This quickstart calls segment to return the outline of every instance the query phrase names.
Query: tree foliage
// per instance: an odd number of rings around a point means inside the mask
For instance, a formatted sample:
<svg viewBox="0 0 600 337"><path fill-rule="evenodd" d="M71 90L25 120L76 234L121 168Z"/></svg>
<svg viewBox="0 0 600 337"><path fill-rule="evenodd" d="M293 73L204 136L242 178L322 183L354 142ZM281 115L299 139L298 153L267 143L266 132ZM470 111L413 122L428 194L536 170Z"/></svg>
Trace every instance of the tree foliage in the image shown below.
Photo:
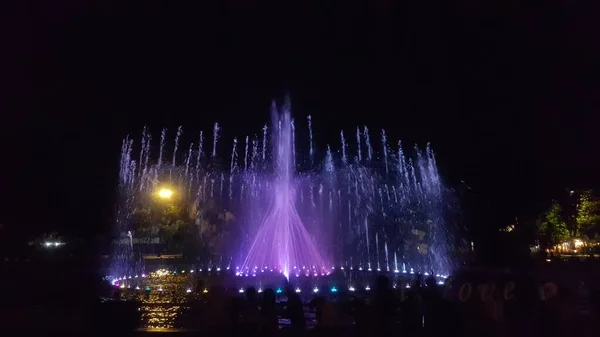
<svg viewBox="0 0 600 337"><path fill-rule="evenodd" d="M231 227L231 223L235 221L235 216L230 212L225 210L223 211L219 210L213 202L208 202L198 206L196 214L196 231L198 246L202 255L223 255L223 250L228 239L232 231Z"/></svg>
<svg viewBox="0 0 600 337"><path fill-rule="evenodd" d="M542 244L545 248L549 248L561 243L567 241L570 237L566 222L563 215L562 208L557 202L553 202L549 210L542 214L541 218L539 219L538 232Z"/></svg>
<svg viewBox="0 0 600 337"><path fill-rule="evenodd" d="M581 234L589 238L597 238L600 234L600 200L594 196L591 190L586 190L580 193L576 207L577 212L575 217L578 228Z"/></svg>

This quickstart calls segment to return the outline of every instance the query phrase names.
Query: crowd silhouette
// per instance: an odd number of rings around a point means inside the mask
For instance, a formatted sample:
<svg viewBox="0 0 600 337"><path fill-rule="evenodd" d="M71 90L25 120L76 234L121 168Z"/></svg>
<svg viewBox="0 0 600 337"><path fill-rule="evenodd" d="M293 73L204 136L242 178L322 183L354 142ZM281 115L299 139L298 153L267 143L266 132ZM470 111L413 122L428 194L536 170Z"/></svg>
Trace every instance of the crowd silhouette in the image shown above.
<svg viewBox="0 0 600 337"><path fill-rule="evenodd" d="M401 294L392 287L388 278L379 276L370 297L352 293L340 293L333 297L315 296L310 302L303 298L289 285L283 290L278 302L274 289L266 289L260 294L253 288L245 289L244 296L237 296L232 298L225 293L223 288L212 288L202 311L195 314L200 329L225 329L246 336L296 336L303 335L326 336L337 335L366 336L388 336L397 335L433 337L453 336L459 332L452 314L453 310L451 302L444 299L435 279L431 276L425 280L420 276L415 279L412 285Z"/></svg>

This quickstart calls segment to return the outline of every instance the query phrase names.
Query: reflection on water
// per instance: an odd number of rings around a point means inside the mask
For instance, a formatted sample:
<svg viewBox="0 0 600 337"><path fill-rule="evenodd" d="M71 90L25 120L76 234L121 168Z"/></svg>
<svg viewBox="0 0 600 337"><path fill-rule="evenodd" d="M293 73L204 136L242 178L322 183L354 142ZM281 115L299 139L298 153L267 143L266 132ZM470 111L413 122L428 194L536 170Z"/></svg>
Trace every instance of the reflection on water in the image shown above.
<svg viewBox="0 0 600 337"><path fill-rule="evenodd" d="M223 289L217 294L210 285L223 283L223 279L200 279L193 274L187 273L172 273L159 271L142 278L126 279L115 283L115 288L118 292L119 299L139 303L138 309L141 319L137 327L150 330L181 329L194 329L206 324L210 325L214 315L213 305L218 302L225 303L230 303L232 297L242 296L237 288L231 287L227 290ZM288 325L290 321L280 318L280 327ZM314 315L307 313L308 322L314 321Z"/></svg>
<svg viewBox="0 0 600 337"><path fill-rule="evenodd" d="M190 303L194 302L201 304L205 299L201 296L202 292L196 291L198 281L190 275L159 272L150 275L146 278L133 279L122 281L119 285L120 292L119 296L123 300L139 302L140 304L138 308L141 317L140 328L156 330L166 329L181 328L187 325L185 320L194 318L186 314L190 312Z"/></svg>
<svg viewBox="0 0 600 337"><path fill-rule="evenodd" d="M184 307L177 305L164 304L160 305L148 305L142 304L139 309L141 313L141 320L142 318L141 327L149 329L169 329L178 327L176 321L179 316L181 316L182 310L185 310Z"/></svg>

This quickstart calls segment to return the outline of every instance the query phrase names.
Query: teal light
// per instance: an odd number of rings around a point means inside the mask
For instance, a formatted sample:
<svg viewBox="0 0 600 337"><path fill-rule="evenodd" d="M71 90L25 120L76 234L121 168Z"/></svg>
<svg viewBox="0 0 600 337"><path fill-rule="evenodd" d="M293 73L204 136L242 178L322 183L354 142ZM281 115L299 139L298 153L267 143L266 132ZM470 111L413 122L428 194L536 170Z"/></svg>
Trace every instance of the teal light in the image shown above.
<svg viewBox="0 0 600 337"><path fill-rule="evenodd" d="M333 293L336 293L338 291L336 287L334 286L329 290Z"/></svg>
<svg viewBox="0 0 600 337"><path fill-rule="evenodd" d="M282 293L282 289L280 288L279 287L276 291L277 294L281 294Z"/></svg>

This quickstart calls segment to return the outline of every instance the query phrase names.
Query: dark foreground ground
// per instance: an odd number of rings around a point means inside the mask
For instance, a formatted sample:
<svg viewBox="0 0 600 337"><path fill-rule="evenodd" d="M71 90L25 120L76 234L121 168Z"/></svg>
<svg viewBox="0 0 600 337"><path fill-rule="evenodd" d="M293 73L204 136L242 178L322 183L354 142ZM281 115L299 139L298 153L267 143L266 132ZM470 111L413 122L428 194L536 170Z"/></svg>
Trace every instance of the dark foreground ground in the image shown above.
<svg viewBox="0 0 600 337"><path fill-rule="evenodd" d="M247 300L238 294L213 291L196 302L184 304L186 310L181 311L170 334L203 336L294 335L362 336L398 335L415 336L596 336L600 328L600 262L592 260L541 262L518 270L482 268L467 268L458 272L443 288L414 287L404 293L390 287L379 291L375 288L369 293L343 293L301 305L303 328L294 328L289 319L298 321L298 310L291 310L284 298L276 309L281 324L279 329L272 329L270 333L260 330L262 323L247 324ZM155 335L153 330L140 330L142 319L141 303L121 301L114 293L109 295L111 300L103 302L99 299L114 290L85 261L76 259L67 263L51 263L31 260L3 261L0 276L0 328L3 336L37 333L85 336ZM168 322L173 312L165 312L163 321ZM260 308L263 299L260 295L257 300ZM156 322L162 322L159 314Z"/></svg>

